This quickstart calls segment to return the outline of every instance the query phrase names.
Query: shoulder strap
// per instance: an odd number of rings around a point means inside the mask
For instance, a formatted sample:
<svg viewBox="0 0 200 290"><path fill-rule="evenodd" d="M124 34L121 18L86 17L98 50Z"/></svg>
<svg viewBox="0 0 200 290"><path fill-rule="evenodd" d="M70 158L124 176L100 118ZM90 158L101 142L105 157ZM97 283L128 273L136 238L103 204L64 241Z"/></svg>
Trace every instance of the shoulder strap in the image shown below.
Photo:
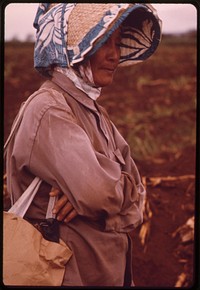
<svg viewBox="0 0 200 290"><path fill-rule="evenodd" d="M13 213L23 218L33 200L37 192L42 181L43 180L36 176L28 187L23 193L13 206L10 208L8 212ZM48 206L46 214L46 219L51 218L55 218L55 214L52 213L53 208L55 203L57 199L57 197L50 197L49 199Z"/></svg>
<svg viewBox="0 0 200 290"><path fill-rule="evenodd" d="M33 199L37 192L42 181L39 177L35 177L31 183L28 187L16 202L9 210L8 212L13 213L14 213L19 216L24 217L24 216L30 205L33 200Z"/></svg>
<svg viewBox="0 0 200 290"><path fill-rule="evenodd" d="M8 212L14 213L18 215L19 216L24 217L24 216L37 192L42 181L39 177L35 177L31 183L25 191L20 197L14 205L10 208ZM4 158L5 158L7 151L8 146L15 134L20 125L24 112L26 108L30 102L38 93L38 91L33 94L23 103L22 104L18 113L14 121L12 126L11 131L4 145ZM53 206L56 200L56 197L50 197L46 217L50 218L50 217L54 218L56 216L52 214L52 210L50 210ZM42 90L44 89L39 89Z"/></svg>
<svg viewBox="0 0 200 290"><path fill-rule="evenodd" d="M7 150L8 145L11 140L19 127L20 123L21 123L24 112L26 108L33 98L37 95L39 91L44 90L42 89L38 89L40 90L34 93L24 102L23 102L17 115L15 119L14 120L11 130L11 131L4 145L4 157L5 157Z"/></svg>

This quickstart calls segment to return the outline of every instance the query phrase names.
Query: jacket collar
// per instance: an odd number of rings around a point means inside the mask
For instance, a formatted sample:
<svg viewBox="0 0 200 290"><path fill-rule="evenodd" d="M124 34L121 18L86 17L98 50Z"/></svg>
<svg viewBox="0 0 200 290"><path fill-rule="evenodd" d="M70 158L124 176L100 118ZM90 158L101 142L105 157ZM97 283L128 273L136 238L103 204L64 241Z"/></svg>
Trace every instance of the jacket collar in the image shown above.
<svg viewBox="0 0 200 290"><path fill-rule="evenodd" d="M89 99L88 95L76 87L73 83L68 77L61 73L56 71L54 71L52 75L51 81L63 90L77 101L86 107L96 112L98 111L96 106L96 102L90 98Z"/></svg>

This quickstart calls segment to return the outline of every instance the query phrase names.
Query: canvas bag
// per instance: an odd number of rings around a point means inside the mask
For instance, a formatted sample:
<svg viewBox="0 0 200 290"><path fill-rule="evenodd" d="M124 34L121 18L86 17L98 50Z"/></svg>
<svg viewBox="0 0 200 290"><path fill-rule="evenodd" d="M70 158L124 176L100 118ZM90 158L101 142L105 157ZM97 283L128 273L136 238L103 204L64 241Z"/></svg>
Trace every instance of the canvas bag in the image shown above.
<svg viewBox="0 0 200 290"><path fill-rule="evenodd" d="M42 181L39 177L35 177L30 185L8 212L3 212L3 281L4 285L21 286L60 286L62 283L65 271L66 264L72 255L72 252L66 244L60 238L58 243L50 241L44 238L40 231L23 218L33 199ZM5 155L9 143L13 137L20 124L23 113L27 105L32 99L34 96L33 94L23 105L13 124L11 132L4 147L4 153ZM54 203L54 198L50 197L47 211L46 218L52 217L52 207Z"/></svg>

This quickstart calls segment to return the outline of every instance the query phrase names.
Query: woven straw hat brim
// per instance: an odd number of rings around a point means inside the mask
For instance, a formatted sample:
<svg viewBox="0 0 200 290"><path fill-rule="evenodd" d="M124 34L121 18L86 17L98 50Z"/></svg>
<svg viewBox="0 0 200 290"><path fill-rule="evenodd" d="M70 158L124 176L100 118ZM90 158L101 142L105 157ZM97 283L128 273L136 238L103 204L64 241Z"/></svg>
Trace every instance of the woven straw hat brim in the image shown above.
<svg viewBox="0 0 200 290"><path fill-rule="evenodd" d="M154 53L160 41L161 32L159 20L152 13L153 9L151 5L147 6L143 4L124 4L108 3L104 4L90 3L78 3L72 11L69 17L67 41L67 47L71 61L71 66L84 60L85 57L90 57L97 49L101 47L114 31L116 29L121 25L127 26L122 36L121 55L120 61L121 65L128 65L142 61ZM125 20L129 18L129 22ZM152 11L148 8L151 7Z"/></svg>
<svg viewBox="0 0 200 290"><path fill-rule="evenodd" d="M88 34L91 29L100 23L101 19L106 16L107 11L112 10L112 8L116 6L116 4L107 3L103 4L89 3L78 3L72 11L69 17L68 30L68 35L67 44L69 48L74 47L81 42L84 37ZM111 24L113 19L108 15L108 17L110 17ZM125 9L128 5L122 9L124 11Z"/></svg>
<svg viewBox="0 0 200 290"><path fill-rule="evenodd" d="M122 37L120 47L121 51L120 58L120 65L126 65L133 64L145 60L154 53L161 39L161 22L154 8L149 4L106 3L41 3L38 8L34 22L34 26L37 30L36 40L34 52L34 65L41 73L51 70L53 66L66 67L71 67L82 62L96 52L106 41L116 29L120 26L122 27Z"/></svg>

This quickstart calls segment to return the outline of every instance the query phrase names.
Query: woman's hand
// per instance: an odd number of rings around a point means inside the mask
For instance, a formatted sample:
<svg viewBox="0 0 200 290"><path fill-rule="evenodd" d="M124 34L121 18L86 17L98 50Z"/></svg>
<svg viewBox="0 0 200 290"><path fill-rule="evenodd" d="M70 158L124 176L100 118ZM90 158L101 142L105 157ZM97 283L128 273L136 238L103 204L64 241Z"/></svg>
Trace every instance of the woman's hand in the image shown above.
<svg viewBox="0 0 200 290"><path fill-rule="evenodd" d="M58 215L56 216L57 220L67 223L77 216L78 213L76 211L73 207L72 205L65 194L64 194L58 189L52 187L51 192L48 194L51 196L58 196L59 198L55 204L54 208L53 209L53 214L54 214Z"/></svg>

